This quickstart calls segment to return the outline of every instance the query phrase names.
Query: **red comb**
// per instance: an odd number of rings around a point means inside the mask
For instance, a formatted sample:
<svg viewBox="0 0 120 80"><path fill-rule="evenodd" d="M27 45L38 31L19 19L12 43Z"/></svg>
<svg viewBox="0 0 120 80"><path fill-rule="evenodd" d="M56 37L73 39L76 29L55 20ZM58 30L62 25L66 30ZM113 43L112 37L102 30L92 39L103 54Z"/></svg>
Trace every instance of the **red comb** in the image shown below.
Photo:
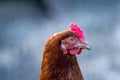
<svg viewBox="0 0 120 80"><path fill-rule="evenodd" d="M84 33L83 32L77 24L73 23L71 24L70 25L70 30L79 36L80 39L85 39Z"/></svg>

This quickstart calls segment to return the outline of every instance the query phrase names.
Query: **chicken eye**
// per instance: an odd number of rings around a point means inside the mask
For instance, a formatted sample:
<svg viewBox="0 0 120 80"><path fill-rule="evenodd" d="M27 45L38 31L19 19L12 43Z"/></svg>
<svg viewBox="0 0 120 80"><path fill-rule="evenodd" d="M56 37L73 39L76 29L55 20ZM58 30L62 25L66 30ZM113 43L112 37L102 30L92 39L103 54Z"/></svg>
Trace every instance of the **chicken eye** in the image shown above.
<svg viewBox="0 0 120 80"><path fill-rule="evenodd" d="M73 37L72 39L71 37L70 41L74 41Z"/></svg>

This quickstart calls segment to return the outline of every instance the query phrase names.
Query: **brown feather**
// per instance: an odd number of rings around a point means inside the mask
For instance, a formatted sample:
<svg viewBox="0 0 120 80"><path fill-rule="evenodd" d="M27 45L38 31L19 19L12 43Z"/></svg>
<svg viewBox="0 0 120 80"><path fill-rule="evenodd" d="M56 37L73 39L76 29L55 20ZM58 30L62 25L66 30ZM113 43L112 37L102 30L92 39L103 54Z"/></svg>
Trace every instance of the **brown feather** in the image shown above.
<svg viewBox="0 0 120 80"><path fill-rule="evenodd" d="M43 57L41 68L40 75L38 80L83 80L83 79L78 63L75 55L66 54L66 55L62 53L62 51L60 49L60 41L65 38L69 36L75 36L77 37L74 33L68 30L66 31L64 31L55 35L56 36L52 36L47 40L44 48Z"/></svg>

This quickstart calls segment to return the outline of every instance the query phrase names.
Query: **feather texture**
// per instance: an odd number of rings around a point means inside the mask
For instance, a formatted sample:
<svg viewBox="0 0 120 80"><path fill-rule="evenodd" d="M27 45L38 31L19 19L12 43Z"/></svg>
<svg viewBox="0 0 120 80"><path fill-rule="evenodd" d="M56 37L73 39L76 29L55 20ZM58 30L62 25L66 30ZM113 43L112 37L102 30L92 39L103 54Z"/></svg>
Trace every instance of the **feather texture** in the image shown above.
<svg viewBox="0 0 120 80"><path fill-rule="evenodd" d="M78 35L77 35L71 31L69 30L65 31L64 31L60 33L56 34L53 36L52 36L49 38L48 39L45 44L43 55L42 62L41 70L40 71L40 75L38 80L83 80L83 79L80 68L79 67L79 63L78 65L77 59L75 55L66 54L62 54L64 53L60 50L60 41L65 38L69 36L74 36L78 37Z"/></svg>

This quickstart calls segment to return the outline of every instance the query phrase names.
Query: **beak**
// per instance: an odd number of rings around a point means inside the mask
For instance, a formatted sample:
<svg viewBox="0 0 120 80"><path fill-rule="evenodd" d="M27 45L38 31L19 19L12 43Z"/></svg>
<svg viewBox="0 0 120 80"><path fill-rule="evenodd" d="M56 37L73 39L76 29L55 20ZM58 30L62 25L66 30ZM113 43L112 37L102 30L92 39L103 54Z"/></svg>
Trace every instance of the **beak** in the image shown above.
<svg viewBox="0 0 120 80"><path fill-rule="evenodd" d="M87 44L85 48L85 49L90 50L91 50L91 49Z"/></svg>
<svg viewBox="0 0 120 80"><path fill-rule="evenodd" d="M83 49L91 50L92 49L88 46L88 42L85 40L80 40L83 42L81 44L83 45L80 47L83 47Z"/></svg>
<svg viewBox="0 0 120 80"><path fill-rule="evenodd" d="M76 45L75 46L75 47L83 49L91 50L91 49L88 45L87 41L83 41L81 44L81 42Z"/></svg>

